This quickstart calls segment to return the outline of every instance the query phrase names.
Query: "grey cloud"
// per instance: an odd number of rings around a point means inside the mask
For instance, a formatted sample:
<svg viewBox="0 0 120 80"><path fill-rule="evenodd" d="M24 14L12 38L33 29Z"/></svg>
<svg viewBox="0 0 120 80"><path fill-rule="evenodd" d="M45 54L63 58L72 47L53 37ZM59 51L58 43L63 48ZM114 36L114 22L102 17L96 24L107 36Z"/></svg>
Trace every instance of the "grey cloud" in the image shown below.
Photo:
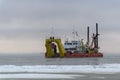
<svg viewBox="0 0 120 80"><path fill-rule="evenodd" d="M39 42L39 39L43 45L44 37L51 34L51 27L54 27L54 32L56 35L60 35L60 37L64 37L66 35L71 35L72 30L73 32L73 27L80 35L80 37L85 37L86 39L86 27L89 26L90 26L91 33L94 32L95 28L95 23L98 22L99 24L99 31L101 35L105 35L100 37L107 38L107 36L113 34L112 36L117 35L115 34L120 34L119 29L120 31L120 26L119 28L120 22L120 16L119 5L120 1L118 0L1 0L0 3L0 40L3 40L3 44L4 43L9 42L9 40L12 40L12 44L14 41L14 39L16 39L16 43L19 43L21 38L23 44L27 42L29 40L31 40L30 45L33 40ZM110 43L113 41L109 42L107 39L106 42L102 41L105 43L107 42ZM31 48L36 45L37 44L33 44L32 46L31 44ZM103 48L105 48L110 47L104 45ZM2 44L4 45L4 49L6 50L6 45ZM7 41L4 42L4 39L5 40ZM39 46L38 42L37 45L38 46ZM10 49L11 51L11 48L7 48ZM21 47L24 48L24 46ZM26 42L23 41L25 40ZM39 48L38 51L39 53Z"/></svg>
<svg viewBox="0 0 120 80"><path fill-rule="evenodd" d="M73 25L75 25L76 26L78 30L82 30L86 29L86 26L89 26L94 27L95 23L97 22L101 25L100 28L102 32L111 31L115 31L119 29L118 25L119 25L119 18L113 14L112 16L111 12L111 8L113 9L112 13L116 12L119 13L117 6L118 5L118 1L102 1L104 0L98 1L94 0L92 1L86 0L88 1L82 0L3 0L1 5L0 12L0 22L1 26L0 27L1 31L1 35L12 36L18 36L18 37L22 35L34 35L32 36L38 35L37 37L40 36L39 34L45 33L46 31L46 34L50 32L50 27L55 27L57 31L72 31ZM113 6L112 8L112 3L116 4L116 6ZM113 19L116 20L115 22L109 19ZM116 26L116 28L112 26ZM113 22L113 24L110 23ZM56 26L51 26L54 25ZM117 15L119 15L118 13Z"/></svg>
<svg viewBox="0 0 120 80"><path fill-rule="evenodd" d="M34 0L19 0L21 1L15 0L5 0L7 1L3 2L1 11L1 15L0 17L9 19L14 18L30 19L35 18L33 19L38 19L43 18L41 19L48 17L55 17L53 16L57 17L58 16L66 13L66 14L71 13L73 12L68 9L69 8L64 8L67 6L62 4L64 3L62 3L58 5L56 4L58 3L52 2L54 3L50 3L50 1L46 2L48 1ZM68 7L70 7L69 5Z"/></svg>

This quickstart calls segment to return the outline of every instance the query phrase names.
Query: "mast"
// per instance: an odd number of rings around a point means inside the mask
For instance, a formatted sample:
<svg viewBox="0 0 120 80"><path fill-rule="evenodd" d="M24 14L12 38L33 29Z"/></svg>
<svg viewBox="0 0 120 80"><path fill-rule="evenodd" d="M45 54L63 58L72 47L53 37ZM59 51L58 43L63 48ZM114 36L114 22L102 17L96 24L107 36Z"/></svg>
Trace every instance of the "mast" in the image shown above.
<svg viewBox="0 0 120 80"><path fill-rule="evenodd" d="M99 36L98 31L98 23L96 23L96 48L98 48L98 34Z"/></svg>
<svg viewBox="0 0 120 80"><path fill-rule="evenodd" d="M89 25L87 28L87 45L89 45Z"/></svg>

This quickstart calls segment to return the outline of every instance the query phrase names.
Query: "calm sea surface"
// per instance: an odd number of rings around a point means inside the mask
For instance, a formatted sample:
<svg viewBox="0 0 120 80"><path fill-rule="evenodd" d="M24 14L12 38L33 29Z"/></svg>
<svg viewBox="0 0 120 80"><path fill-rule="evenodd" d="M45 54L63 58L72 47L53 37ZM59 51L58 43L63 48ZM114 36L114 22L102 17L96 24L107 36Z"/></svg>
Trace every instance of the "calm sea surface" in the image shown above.
<svg viewBox="0 0 120 80"><path fill-rule="evenodd" d="M104 54L104 57L102 58L46 58L44 57L44 53L34 53L30 54L0 54L0 65L94 65L103 64L107 64L118 63L119 65L120 61L120 54Z"/></svg>
<svg viewBox="0 0 120 80"><path fill-rule="evenodd" d="M54 80L52 79L57 80L120 80L120 55L118 54L104 54L104 57L102 58L46 58L44 57L44 53L38 53L26 54L20 53L22 54L0 54L0 80ZM89 71L88 72L88 73L85 72ZM105 73L106 72L108 73Z"/></svg>

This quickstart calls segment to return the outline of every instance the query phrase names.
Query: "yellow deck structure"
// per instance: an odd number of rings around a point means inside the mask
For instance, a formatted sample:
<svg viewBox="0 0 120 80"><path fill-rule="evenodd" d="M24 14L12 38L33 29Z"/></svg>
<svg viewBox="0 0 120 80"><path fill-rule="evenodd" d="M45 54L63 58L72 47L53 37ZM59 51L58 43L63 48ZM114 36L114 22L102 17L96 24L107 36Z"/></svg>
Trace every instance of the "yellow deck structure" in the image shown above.
<svg viewBox="0 0 120 80"><path fill-rule="evenodd" d="M61 41L61 39L57 38L58 39L54 39L54 37L50 37L49 39L46 39L46 44L45 42L46 50L46 57L50 58L54 57L55 54L51 46L51 42L52 44L53 42L57 44L59 53L59 57L64 57L65 56L65 52L66 52Z"/></svg>

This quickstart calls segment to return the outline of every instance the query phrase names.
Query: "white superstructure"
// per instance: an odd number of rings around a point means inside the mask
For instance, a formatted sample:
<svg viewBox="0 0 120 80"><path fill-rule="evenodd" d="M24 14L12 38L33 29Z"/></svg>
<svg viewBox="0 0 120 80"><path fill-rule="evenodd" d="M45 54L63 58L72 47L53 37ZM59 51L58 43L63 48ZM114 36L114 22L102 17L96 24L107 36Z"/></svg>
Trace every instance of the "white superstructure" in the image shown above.
<svg viewBox="0 0 120 80"><path fill-rule="evenodd" d="M76 52L82 52L82 42L79 40L73 40L69 41L65 41L64 43L64 47L67 52L75 53Z"/></svg>

